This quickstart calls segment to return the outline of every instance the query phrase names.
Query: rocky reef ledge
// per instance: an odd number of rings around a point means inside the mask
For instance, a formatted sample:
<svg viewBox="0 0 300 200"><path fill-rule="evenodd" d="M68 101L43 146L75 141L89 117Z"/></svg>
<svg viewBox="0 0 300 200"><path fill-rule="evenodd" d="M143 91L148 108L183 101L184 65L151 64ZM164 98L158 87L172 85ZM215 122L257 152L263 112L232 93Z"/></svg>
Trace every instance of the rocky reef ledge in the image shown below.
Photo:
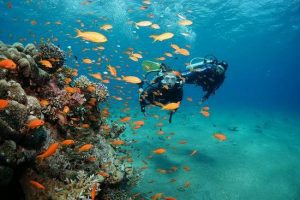
<svg viewBox="0 0 300 200"><path fill-rule="evenodd" d="M42 43L37 47L33 44L24 45L20 43L8 45L0 41L0 185L1 199L6 196L10 199L50 199L57 200L100 199L123 200L130 199L130 188L136 184L139 179L139 172L133 168L126 152L121 146L124 142L118 137L125 130L125 126L109 120L109 113L103 105L109 95L108 87L98 82L94 82L83 76L78 76L77 70L65 66L65 53L58 47L51 43Z"/></svg>

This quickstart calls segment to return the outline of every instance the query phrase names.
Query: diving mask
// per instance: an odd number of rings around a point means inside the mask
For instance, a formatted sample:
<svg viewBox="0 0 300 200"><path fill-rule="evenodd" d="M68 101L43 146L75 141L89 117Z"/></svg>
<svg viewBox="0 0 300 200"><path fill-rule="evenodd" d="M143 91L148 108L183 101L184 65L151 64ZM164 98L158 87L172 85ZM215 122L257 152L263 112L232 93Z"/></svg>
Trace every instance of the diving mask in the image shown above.
<svg viewBox="0 0 300 200"><path fill-rule="evenodd" d="M172 73L170 74L169 72L168 74L164 76L163 81L162 79L161 83L164 84L171 86L171 87L175 85L177 80L176 76Z"/></svg>
<svg viewBox="0 0 300 200"><path fill-rule="evenodd" d="M225 70L223 66L219 65L217 65L216 71L219 75L224 73Z"/></svg>

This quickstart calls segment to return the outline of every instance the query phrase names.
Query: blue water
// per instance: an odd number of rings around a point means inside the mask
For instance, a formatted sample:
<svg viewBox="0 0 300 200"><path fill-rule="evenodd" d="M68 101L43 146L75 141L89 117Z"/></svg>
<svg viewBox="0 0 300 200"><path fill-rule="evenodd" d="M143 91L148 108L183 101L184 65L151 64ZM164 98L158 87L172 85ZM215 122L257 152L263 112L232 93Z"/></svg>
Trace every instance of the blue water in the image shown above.
<svg viewBox="0 0 300 200"><path fill-rule="evenodd" d="M221 60L226 60L229 64L224 84L206 103L212 110L212 116L208 119L199 115L200 105L196 103L204 93L199 87L184 86L184 98L193 97L193 102L184 101L172 124L168 124L166 120L162 120L164 124L163 129L167 134L161 137L155 133L160 129L155 125L160 121L153 118L144 118L137 105L137 87L113 80L108 85L111 95L133 98L128 101L131 109L130 114L136 119L145 119L145 126L138 130L135 136L128 128L123 137L133 137L140 141L135 147L141 156L137 159L137 165L141 164L139 158L146 158L155 146L153 140L162 146L175 145L176 149L161 157L155 157L150 169L145 171L144 178L135 192L162 192L180 199L300 199L300 176L299 172L300 162L300 129L299 125L300 97L300 0L281 1L219 0L202 1L198 0L171 0L167 1L153 0L146 10L141 10L140 6L145 5L142 1L106 0L92 0L88 1L68 0L63 1L55 0L26 0L22 1L1 1L0 8L1 17L0 38L5 43L13 43L19 41L26 44L31 42L38 43L43 39L49 39L66 51L70 48L73 52L66 63L71 67L78 67L80 75L107 71L107 65L118 66L118 75L133 75L141 77L143 73L141 66L141 60L153 60L167 52L172 52L171 44L176 44L189 50L191 55L187 57L177 54L178 59L168 58L164 62L175 69L184 70L185 66L192 58L212 54ZM88 43L76 38L75 28L87 31L97 31L106 35L109 41L101 45L106 49L102 52L90 50L100 45ZM176 174L166 175L157 173L156 169L174 165L182 167L184 162L192 168L189 173L179 169ZM125 115L120 110L124 102L110 99L108 103L115 119ZM176 35L170 40L153 43L149 35L171 32ZM124 52L129 47L133 47L135 52L141 51L144 58L137 62L132 62ZM131 22L137 22L149 20L160 25L161 29L155 30L149 27L136 28ZM228 133L229 141L221 144L210 136L217 131ZM191 26L184 27L177 24L179 14L194 22ZM97 59L102 57L103 63L87 65L80 61L84 58ZM175 189L186 180L191 180L191 186L184 191ZM113 25L112 30L107 32L99 29L104 23ZM192 160L188 155L192 149L198 149L200 153ZM167 114L157 109L150 109L149 113L167 116ZM175 186L167 182L171 178L177 178L179 183ZM187 145L177 145L180 139L189 140ZM238 126L239 132L230 132L229 127ZM170 142L167 137L170 132L177 132ZM75 54L79 59L79 68L73 58ZM264 130L260 133L254 131L257 126ZM115 89L115 85L124 87L122 91ZM148 183L149 179L154 179L155 183ZM31 24L32 20L37 21L36 25ZM148 17L151 12L155 18ZM8 8L7 3L11 3L12 7ZM180 35L187 32L189 36ZM84 48L91 49L83 52Z"/></svg>

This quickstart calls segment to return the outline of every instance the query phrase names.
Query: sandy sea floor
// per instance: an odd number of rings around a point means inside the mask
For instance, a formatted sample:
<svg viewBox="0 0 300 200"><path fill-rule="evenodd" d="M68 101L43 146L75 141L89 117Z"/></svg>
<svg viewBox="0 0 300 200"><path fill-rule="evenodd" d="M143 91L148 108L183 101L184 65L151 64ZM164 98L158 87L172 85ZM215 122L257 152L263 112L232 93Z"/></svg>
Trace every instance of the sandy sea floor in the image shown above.
<svg viewBox="0 0 300 200"><path fill-rule="evenodd" d="M123 136L133 138L138 141L133 146L135 165L149 167L143 171L143 178L135 190L144 194L148 200L155 193L162 192L166 196L172 196L178 199L193 200L243 200L247 199L274 200L293 200L300 199L300 133L299 114L292 114L273 110L269 111L251 108L211 108L211 117L205 118L199 112L199 106L193 105L183 111L179 110L174 116L172 125L166 121L161 119L168 114L157 109L148 109L149 116L145 118L139 113L132 120L145 120L145 125L134 132L128 128ZM212 136L217 132L227 135L227 140L222 142ZM152 150L163 147L168 151L161 155L153 155ZM151 116L158 113L162 117L158 119ZM194 156L190 155L194 150L198 151ZM165 133L158 134L160 129ZM163 124L160 128L159 121Z"/></svg>

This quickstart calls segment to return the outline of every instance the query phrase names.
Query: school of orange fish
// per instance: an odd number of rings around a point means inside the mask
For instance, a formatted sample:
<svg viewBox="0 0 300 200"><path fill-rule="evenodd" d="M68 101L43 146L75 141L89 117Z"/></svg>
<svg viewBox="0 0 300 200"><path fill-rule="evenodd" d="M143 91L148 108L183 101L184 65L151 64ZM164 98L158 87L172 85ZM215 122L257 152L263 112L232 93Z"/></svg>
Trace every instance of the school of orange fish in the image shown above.
<svg viewBox="0 0 300 200"><path fill-rule="evenodd" d="M95 65L99 66L102 61L101 57L96 61L89 58L82 58L82 64L87 65L88 73L93 78L106 84L110 84L110 80L116 80L131 84L139 84L142 80L138 77L131 74L123 74L119 73L120 66L114 66L108 64L106 70L110 73L103 71L93 72L91 66ZM118 101L122 101L126 99L124 103L125 108L121 111L127 115L120 118L118 122L127 123L133 130L141 128L145 123L144 119L132 122L132 117L126 114L130 109L128 100L132 98L123 92L122 93L123 86L115 86L123 96L110 96ZM97 31L83 31L85 24L80 20L75 20L79 24L82 30L76 29L76 34L75 39L79 38L83 41L91 42L97 45L102 44L108 41L108 37ZM68 148L68 146L76 144L76 141L72 140L65 140L63 141L54 143L49 145L48 149L44 152L37 156L38 160L46 159L55 153L58 148ZM169 45L173 51L173 53L165 52L161 57L153 58L161 61L166 60L166 57L171 58L175 54L185 56L189 56L190 54L189 50L190 46L186 45L186 48L180 46L172 43ZM149 27L154 30L158 30L162 29L162 26L149 20L143 20L135 22L130 22L137 30L142 28ZM124 52L132 62L139 62L143 57L143 52L130 47ZM153 39L153 42L160 42L171 39L176 35L170 32L162 32L159 34L152 34L148 37ZM11 59L0 59L0 68L11 70L16 70L17 65ZM42 119L33 119L27 122L27 127L30 129L34 129L46 124ZM178 18L178 25L183 26L189 26L194 23L181 14L177 14ZM161 104L156 104L162 108L160 109L171 111L180 107L180 102L175 103L170 103L165 105ZM152 200L164 199L167 200L176 200L175 197L165 195L161 192L158 192L151 197ZM73 80L69 78L65 80L66 85L65 90L70 93L80 93L79 88L71 87L67 85ZM114 27L112 24L104 23L99 28L99 30L103 31L107 34L111 33ZM148 7L151 6L151 0L144 0L138 9L142 12L147 11ZM199 113L204 117L210 117L209 106L205 106L200 109ZM223 133L213 133L212 137L222 142L228 139ZM93 144L86 144L77 148L78 153L85 151L88 151L93 148ZM151 153L159 155L168 153L167 149L163 147L156 148ZM177 166L174 166L170 169L157 169L157 172L162 174L172 172L177 170ZM36 188L42 190L47 189L42 184L34 180L29 183ZM0 99L0 110L2 110L9 106L9 100L4 99ZM51 60L40 60L40 64L48 68L52 68ZM126 142L122 140L111 140L110 144L117 146L126 144ZM48 21L43 24L46 25L54 24L58 26L64 23L61 21L52 22ZM110 113L108 108L102 109L102 116L107 117ZM96 194L96 185L91 190L91 198L95 200ZM92 49L97 52L105 50L105 46L98 46ZM40 99L41 106L47 106L49 103L47 99ZM29 25L34 26L41 24L36 20L31 20ZM69 108L65 106L61 113L69 113ZM188 155L193 156L199 152L195 149ZM145 166L141 167L144 170L148 169L148 163L144 161ZM190 186L190 182L186 182L182 187L187 188ZM178 144L182 145L188 142L182 139ZM148 13L148 17L154 19L155 17L152 13ZM185 99L189 102L194 102L190 96ZM191 169L187 166L183 166L183 170L188 171ZM89 5L90 1L83 1L82 5ZM57 42L59 38L50 38L49 40ZM162 127L164 123L160 122L155 126ZM13 6L11 3L6 5L10 10ZM160 128L159 135L163 135L164 131ZM138 198L140 194L133 195L133 199ZM104 125L101 128L105 130L110 128ZM89 128L89 124L85 124L82 128ZM96 89L91 86L88 90L93 91ZM152 117L158 119L159 115L152 115ZM88 51L91 49L85 48L81 51ZM109 63L110 60L106 57L105 61ZM107 20L106 18L102 18L103 22ZM69 52L69 58L73 53ZM104 171L101 175L106 176ZM175 179L170 181L175 183ZM80 67L78 63L76 67ZM132 12L130 9L128 12ZM71 33L70 37L73 37Z"/></svg>

